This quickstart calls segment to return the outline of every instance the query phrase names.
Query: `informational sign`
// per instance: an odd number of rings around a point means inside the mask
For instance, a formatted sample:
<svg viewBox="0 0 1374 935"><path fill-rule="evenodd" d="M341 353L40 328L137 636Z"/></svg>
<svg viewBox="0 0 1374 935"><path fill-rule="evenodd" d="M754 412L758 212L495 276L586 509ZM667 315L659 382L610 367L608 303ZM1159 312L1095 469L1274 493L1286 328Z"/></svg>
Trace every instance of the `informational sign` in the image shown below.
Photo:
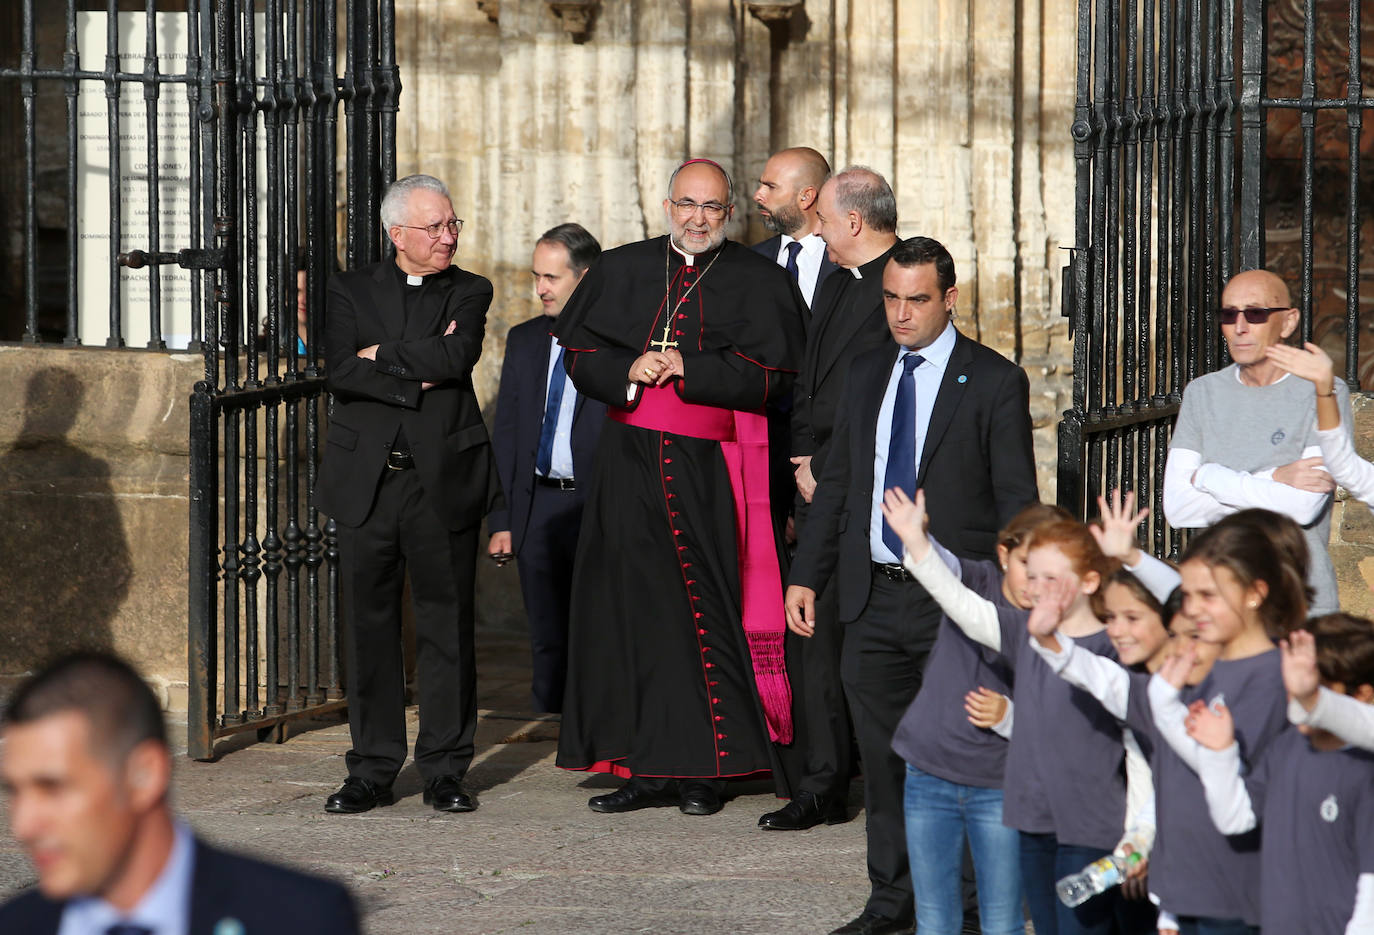
<svg viewBox="0 0 1374 935"><path fill-rule="evenodd" d="M147 103L143 82L135 79L120 82L118 102L118 179L111 179L110 101L103 81L81 81L77 104L78 317L81 344L105 345L110 334L111 276L117 277L124 343L130 347L147 347L152 327L157 327L169 348L186 348L192 336L191 275L203 275L171 265L132 269L116 266L117 254L134 250L173 252L206 246L204 230L201 242L193 242L191 220L202 208L192 202L191 169L197 154L193 150L186 84L180 81L159 82L156 112L156 173L149 167ZM188 17L183 13L156 13L153 20L158 72L166 76L186 75ZM139 76L145 71L148 19L145 13L117 13L119 72ZM78 50L81 70L105 70L109 16L101 11L77 13ZM111 249L111 185L118 193L120 231L117 249ZM158 233L154 243L150 226L154 176L156 180ZM260 132L256 165L260 179L265 166L264 135ZM151 283L157 277L160 293L154 310ZM265 243L259 242L260 269L264 269ZM259 217L266 216L260 185Z"/></svg>

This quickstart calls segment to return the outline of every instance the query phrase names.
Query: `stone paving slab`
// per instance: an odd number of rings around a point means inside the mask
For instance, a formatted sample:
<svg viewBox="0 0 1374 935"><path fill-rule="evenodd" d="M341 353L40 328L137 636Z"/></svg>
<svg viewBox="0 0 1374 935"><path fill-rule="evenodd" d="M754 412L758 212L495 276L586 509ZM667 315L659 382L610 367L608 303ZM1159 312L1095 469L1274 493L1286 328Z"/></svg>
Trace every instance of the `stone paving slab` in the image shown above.
<svg viewBox="0 0 1374 935"><path fill-rule="evenodd" d="M212 841L342 880L354 891L369 935L481 935L501 933L743 935L770 933L823 933L857 915L867 894L862 815L854 799L851 822L793 834L757 830L757 816L779 805L767 783L734 784L723 812L709 817L685 817L673 807L602 816L587 809L585 799L619 784L608 777L570 773L554 767L557 721L527 714L527 647L516 637L479 638L479 720L476 757L466 782L481 802L476 813L443 816L422 804L420 780L409 763L396 782L397 804L357 816L325 815L322 801L343 781L348 725L336 722L295 729L285 743L253 743L245 736L220 742L212 764L175 759L175 807L198 832ZM31 884L35 876L7 830L0 834L0 897ZM412 743L419 720L413 707L406 716Z"/></svg>

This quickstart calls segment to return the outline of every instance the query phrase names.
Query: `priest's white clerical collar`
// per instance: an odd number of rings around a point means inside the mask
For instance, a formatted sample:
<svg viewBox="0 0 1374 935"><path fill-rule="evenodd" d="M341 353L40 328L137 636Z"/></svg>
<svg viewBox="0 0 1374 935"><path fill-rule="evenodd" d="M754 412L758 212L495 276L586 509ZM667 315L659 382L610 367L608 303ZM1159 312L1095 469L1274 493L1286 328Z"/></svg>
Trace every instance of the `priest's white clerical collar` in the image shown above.
<svg viewBox="0 0 1374 935"><path fill-rule="evenodd" d="M863 276L860 267L856 266L850 268L850 272L852 273L854 278L858 280L862 280Z"/></svg>
<svg viewBox="0 0 1374 935"><path fill-rule="evenodd" d="M406 274L406 281L407 285L414 286L422 285L424 281L423 277L411 274Z"/></svg>
<svg viewBox="0 0 1374 935"><path fill-rule="evenodd" d="M671 248L682 257L686 266L693 267L697 266L696 259L696 255L688 253L681 249L670 236L669 240Z"/></svg>

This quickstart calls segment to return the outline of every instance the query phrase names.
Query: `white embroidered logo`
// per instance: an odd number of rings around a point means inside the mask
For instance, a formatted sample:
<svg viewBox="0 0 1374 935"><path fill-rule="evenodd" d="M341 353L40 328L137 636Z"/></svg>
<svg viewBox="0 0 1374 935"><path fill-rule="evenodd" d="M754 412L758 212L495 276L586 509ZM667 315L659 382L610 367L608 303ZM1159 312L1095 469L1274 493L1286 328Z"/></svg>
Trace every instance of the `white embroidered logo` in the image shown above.
<svg viewBox="0 0 1374 935"><path fill-rule="evenodd" d="M1335 822L1339 816L1339 809L1335 794L1330 794L1327 798L1323 800L1320 806L1320 815L1326 822L1331 823Z"/></svg>

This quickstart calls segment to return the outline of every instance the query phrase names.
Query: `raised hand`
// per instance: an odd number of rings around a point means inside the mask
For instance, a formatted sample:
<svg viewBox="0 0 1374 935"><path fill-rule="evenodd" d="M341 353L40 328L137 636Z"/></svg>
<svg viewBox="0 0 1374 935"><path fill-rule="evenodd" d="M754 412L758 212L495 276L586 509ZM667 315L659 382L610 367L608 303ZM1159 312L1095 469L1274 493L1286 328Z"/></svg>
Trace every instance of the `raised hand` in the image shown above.
<svg viewBox="0 0 1374 935"><path fill-rule="evenodd" d="M1213 707L1198 698L1189 708L1189 713L1185 720L1185 726L1189 735L1201 745L1215 751L1225 750L1235 742L1234 720L1229 710L1223 702L1218 701Z"/></svg>
<svg viewBox="0 0 1374 935"><path fill-rule="evenodd" d="M1311 711L1317 702L1320 685L1320 676L1317 668L1314 636L1304 630L1295 630L1286 639L1280 640L1281 668L1284 685L1290 697L1301 703L1306 710Z"/></svg>
<svg viewBox="0 0 1374 935"><path fill-rule="evenodd" d="M926 531L926 516L923 490L917 490L914 501L898 488L891 488L885 491L882 506L883 515L888 524L900 538L907 552L917 561L924 558L929 549L929 541Z"/></svg>
<svg viewBox="0 0 1374 935"><path fill-rule="evenodd" d="M1027 622L1027 629L1032 636L1039 638L1051 638L1060 625L1064 614L1075 598L1078 591L1078 582L1069 576L1045 582L1036 597Z"/></svg>
<svg viewBox="0 0 1374 935"><path fill-rule="evenodd" d="M976 690L967 693L964 700L964 706L970 723L980 728L991 729L1005 717L1008 703L1007 697L980 685Z"/></svg>
<svg viewBox="0 0 1374 935"><path fill-rule="evenodd" d="M1266 347L1265 352L1268 359L1281 369L1314 383L1316 391L1324 395L1332 392L1334 373L1334 365L1332 359L1316 344L1307 341L1301 349L1280 343Z"/></svg>
<svg viewBox="0 0 1374 935"><path fill-rule="evenodd" d="M1149 514L1149 509L1145 507L1136 512L1136 492L1128 491L1123 499L1120 489L1112 491L1111 503L1101 495L1097 498L1100 514L1100 524L1092 524L1088 528L1105 556L1122 560L1129 564L1135 564L1139 557L1139 551L1136 533L1137 528Z"/></svg>

